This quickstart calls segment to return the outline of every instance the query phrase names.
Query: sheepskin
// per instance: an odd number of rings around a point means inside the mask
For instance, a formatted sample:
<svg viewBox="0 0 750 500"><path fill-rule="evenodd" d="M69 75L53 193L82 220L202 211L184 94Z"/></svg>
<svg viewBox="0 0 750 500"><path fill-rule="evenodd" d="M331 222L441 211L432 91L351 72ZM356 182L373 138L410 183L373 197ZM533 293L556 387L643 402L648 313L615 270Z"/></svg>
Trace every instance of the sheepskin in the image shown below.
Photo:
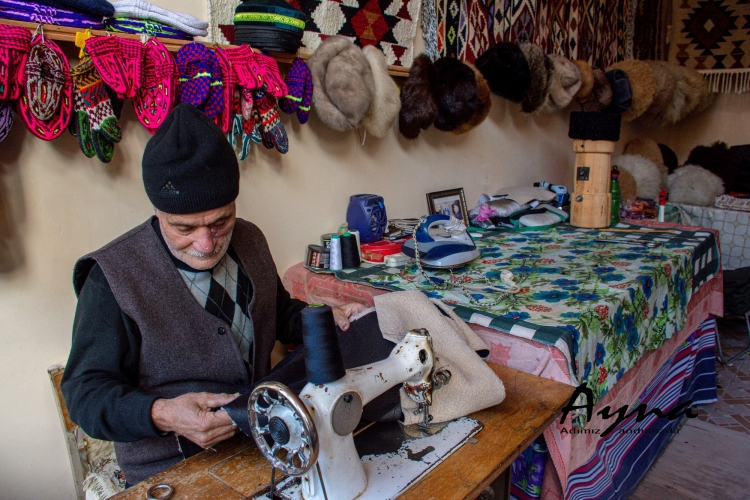
<svg viewBox="0 0 750 500"><path fill-rule="evenodd" d="M439 80L438 73L431 59L423 53L415 59L410 70L408 78L403 85L401 91L401 108L399 114L399 130L406 139L413 139L417 138L421 130L429 128L437 117L439 109Z"/></svg>
<svg viewBox="0 0 750 500"><path fill-rule="evenodd" d="M528 63L524 54L517 44L509 42L501 42L486 50L475 62L476 67L480 70L487 82L492 92L499 96L516 103L520 103L528 91L531 84L531 75Z"/></svg>
<svg viewBox="0 0 750 500"><path fill-rule="evenodd" d="M699 166L695 165L686 165L677 169L668 177L668 189L670 202L699 206L713 206L715 198L725 193L724 186L721 180L718 176Z"/></svg>
<svg viewBox="0 0 750 500"><path fill-rule="evenodd" d="M442 57L435 62L435 66L438 72L440 84L440 105L437 117L434 122L435 129L445 131L452 131L461 125L469 121L479 107L477 82L474 70L461 61L451 57Z"/></svg>
<svg viewBox="0 0 750 500"><path fill-rule="evenodd" d="M639 155L652 161L660 169L662 180L662 186L666 186L669 172L664 162L662 153L658 144L655 140L648 138L638 138L629 142L625 147L623 154Z"/></svg>
<svg viewBox="0 0 750 500"><path fill-rule="evenodd" d="M375 87L375 91L370 108L363 122L366 131L378 138L383 138L391 128L399 113L401 106L400 98L397 85L388 72L388 66L384 54L376 47L371 44L361 49L371 68Z"/></svg>
<svg viewBox="0 0 750 500"><path fill-rule="evenodd" d="M612 101L612 90L608 80L603 70L597 68L592 70L594 81L594 86L592 91L589 95L583 102L579 101L581 105L582 111L589 112L599 112L609 107Z"/></svg>
<svg viewBox="0 0 750 500"><path fill-rule="evenodd" d="M662 114L672 101L675 90L676 80L673 74L668 68L668 63L663 61L644 61L651 68L656 88L654 95L653 102L646 112L650 117L655 117Z"/></svg>
<svg viewBox="0 0 750 500"><path fill-rule="evenodd" d="M645 113L649 108L652 105L656 91L656 84L653 73L650 66L643 61L630 59L616 63L608 69L621 69L627 74L630 85L632 97L632 104L630 110L623 112L623 120L628 121L633 121Z"/></svg>
<svg viewBox="0 0 750 500"><path fill-rule="evenodd" d="M663 188L660 171L654 162L648 159L638 155L622 155L612 160L612 164L617 166L621 172L626 171L631 174L636 183L636 194L638 198L656 200L658 200L658 193Z"/></svg>
<svg viewBox="0 0 750 500"><path fill-rule="evenodd" d="M550 77L553 76L553 68L548 56L542 48L535 44L525 44L520 46L528 63L531 74L531 84L527 93L521 102L522 110L525 113L535 113L539 111L545 102L549 93L550 81Z"/></svg>
<svg viewBox="0 0 750 500"><path fill-rule="evenodd" d="M370 66L361 49L344 36L335 36L324 40L308 61L308 66L311 72L313 81L313 102L316 112L323 123L336 130L343 131L358 127L369 111L375 92L375 83Z"/></svg>
<svg viewBox="0 0 750 500"><path fill-rule="evenodd" d="M552 113L563 109L570 104L582 85L581 78L581 74L577 66L572 62L563 56L556 54L552 54L548 56L551 63L552 70L549 77L549 92L546 100L540 111L546 113Z"/></svg>
<svg viewBox="0 0 750 500"><path fill-rule="evenodd" d="M490 112L492 104L491 90L488 83L478 68L469 63L464 63L474 70L476 79L478 102L478 107L468 122L459 126L451 132L456 135L465 133L473 129L484 121Z"/></svg>
<svg viewBox="0 0 750 500"><path fill-rule="evenodd" d="M740 174L741 162L731 150L726 143L718 141L709 146L696 146L689 154L686 164L695 165L700 166L716 175L722 179L724 185L730 192L734 190L734 186L737 181Z"/></svg>
<svg viewBox="0 0 750 500"><path fill-rule="evenodd" d="M581 77L581 86L575 97L579 103L585 102L585 101L594 89L594 74L592 68L587 61L579 60L573 60L572 62L578 67Z"/></svg>

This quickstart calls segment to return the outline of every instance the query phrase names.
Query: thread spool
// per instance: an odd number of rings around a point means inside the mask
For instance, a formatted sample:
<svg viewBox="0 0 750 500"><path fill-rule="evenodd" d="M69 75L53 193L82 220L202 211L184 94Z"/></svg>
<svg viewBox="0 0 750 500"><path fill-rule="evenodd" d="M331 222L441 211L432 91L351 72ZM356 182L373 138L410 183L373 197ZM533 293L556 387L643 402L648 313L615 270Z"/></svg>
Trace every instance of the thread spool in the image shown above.
<svg viewBox="0 0 750 500"><path fill-rule="evenodd" d="M301 311L301 319L305 357L306 371L308 382L317 385L330 383L340 379L345 375L345 371L334 318L331 307L323 304L312 304Z"/></svg>
<svg viewBox="0 0 750 500"><path fill-rule="evenodd" d="M306 261L307 266L314 269L328 269L330 258L330 251L322 246L314 245L308 245Z"/></svg>
<svg viewBox="0 0 750 500"><path fill-rule="evenodd" d="M326 249L330 249L330 244L331 238L334 233L327 233L322 235L321 236L321 246L325 247Z"/></svg>
<svg viewBox="0 0 750 500"><path fill-rule="evenodd" d="M358 230L354 229L350 229L349 232L350 233L355 236L357 243L357 247L359 255L361 256L362 252L361 247L360 234Z"/></svg>
<svg viewBox="0 0 750 500"><path fill-rule="evenodd" d="M348 232L340 237L342 261L342 268L347 269L358 268L361 262L359 250L355 236Z"/></svg>
<svg viewBox="0 0 750 500"><path fill-rule="evenodd" d="M331 236L330 251L329 270L334 271L343 269L341 239L337 233Z"/></svg>

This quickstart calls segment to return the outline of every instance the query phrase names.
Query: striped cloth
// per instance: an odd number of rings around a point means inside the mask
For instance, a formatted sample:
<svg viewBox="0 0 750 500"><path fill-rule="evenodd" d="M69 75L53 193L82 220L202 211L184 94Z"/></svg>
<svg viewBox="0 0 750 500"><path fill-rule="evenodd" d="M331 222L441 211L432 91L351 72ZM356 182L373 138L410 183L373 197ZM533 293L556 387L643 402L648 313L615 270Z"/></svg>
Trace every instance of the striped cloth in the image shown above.
<svg viewBox="0 0 750 500"><path fill-rule="evenodd" d="M636 422L634 417L628 418L613 431L599 441L596 452L590 460L571 474L568 480L565 498L569 500L583 500L619 498L627 498L678 430L684 416L671 421L651 414L641 422ZM715 353L716 319L708 319L686 341L684 345L667 361L641 395L638 404L645 404L648 411L657 407L665 413L689 401L691 406L715 402L717 398L716 385Z"/></svg>

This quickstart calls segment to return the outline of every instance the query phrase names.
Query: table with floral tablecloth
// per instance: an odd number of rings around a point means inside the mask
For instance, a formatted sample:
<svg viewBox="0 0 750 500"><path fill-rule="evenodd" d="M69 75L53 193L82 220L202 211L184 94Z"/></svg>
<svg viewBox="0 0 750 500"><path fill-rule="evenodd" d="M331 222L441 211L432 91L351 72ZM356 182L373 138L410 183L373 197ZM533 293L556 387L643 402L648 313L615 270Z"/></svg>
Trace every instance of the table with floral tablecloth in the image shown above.
<svg viewBox="0 0 750 500"><path fill-rule="evenodd" d="M447 286L451 271L424 269L431 282L427 281L415 265L393 268L374 266L335 272L338 279L391 290L419 290L452 306L462 319L559 348L570 361L571 384L587 382L597 401L648 351L658 348L685 325L688 304L693 290L720 271L720 255L714 234L710 231L670 229L665 232L647 232L638 226L622 223L616 227L619 231L581 229L566 225L542 231L472 233L481 256L466 266L452 271L457 280L469 287ZM498 297L497 288L503 288L501 272L512 271L518 290L494 304ZM645 247L645 241L658 241L656 248ZM483 275L489 279L494 288L486 287ZM610 238L617 241L596 241Z"/></svg>

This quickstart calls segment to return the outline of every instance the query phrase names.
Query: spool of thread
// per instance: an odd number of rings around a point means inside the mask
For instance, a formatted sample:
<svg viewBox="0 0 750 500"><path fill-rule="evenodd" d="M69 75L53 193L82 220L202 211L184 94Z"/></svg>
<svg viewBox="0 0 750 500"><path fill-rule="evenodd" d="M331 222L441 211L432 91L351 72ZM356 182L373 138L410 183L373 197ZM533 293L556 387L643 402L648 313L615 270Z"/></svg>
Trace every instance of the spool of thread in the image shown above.
<svg viewBox="0 0 750 500"><path fill-rule="evenodd" d="M329 250L321 246L310 244L312 245L308 245L306 261L307 266L316 269L328 269L329 265L330 254Z"/></svg>
<svg viewBox="0 0 750 500"><path fill-rule="evenodd" d="M334 271L343 269L342 250L341 243L341 239L338 234L334 234L331 238L330 247L330 251L329 270Z"/></svg>
<svg viewBox="0 0 750 500"><path fill-rule="evenodd" d="M358 230L354 229L349 230L349 232L355 236L357 242L357 246L358 252L361 258L362 252L360 238L360 234Z"/></svg>
<svg viewBox="0 0 750 500"><path fill-rule="evenodd" d="M301 311L301 320L305 353L306 371L308 382L317 385L330 383L340 379L345 375L345 371L334 318L331 307L323 304L312 304Z"/></svg>
<svg viewBox="0 0 750 500"><path fill-rule="evenodd" d="M321 246L325 247L326 249L330 249L330 244L331 238L334 233L327 233L322 235L321 236Z"/></svg>
<svg viewBox="0 0 750 500"><path fill-rule="evenodd" d="M355 236L348 232L340 237L341 243L342 267L345 269L359 268L361 262L359 250Z"/></svg>

